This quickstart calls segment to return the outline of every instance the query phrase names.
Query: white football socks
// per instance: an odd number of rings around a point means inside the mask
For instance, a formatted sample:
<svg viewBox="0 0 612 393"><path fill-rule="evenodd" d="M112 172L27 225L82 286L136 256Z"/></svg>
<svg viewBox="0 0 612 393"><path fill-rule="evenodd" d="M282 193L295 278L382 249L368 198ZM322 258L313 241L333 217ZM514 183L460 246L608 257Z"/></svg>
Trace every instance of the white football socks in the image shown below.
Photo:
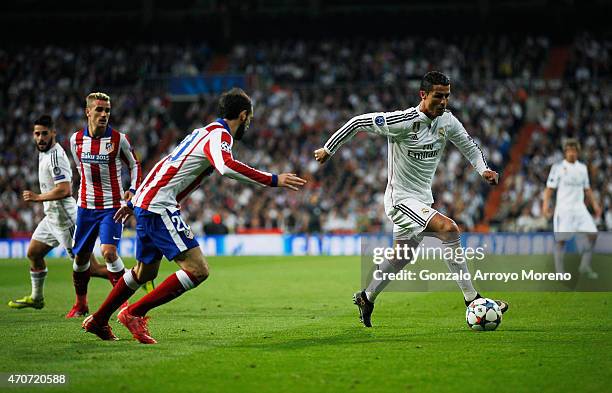
<svg viewBox="0 0 612 393"><path fill-rule="evenodd" d="M555 245L554 259L555 269L557 273L565 273L564 263L565 245L564 243L557 242Z"/></svg>
<svg viewBox="0 0 612 393"><path fill-rule="evenodd" d="M88 261L83 265L77 265L76 261L74 261L73 264L73 271L76 272L84 272L90 269L90 262Z"/></svg>
<svg viewBox="0 0 612 393"><path fill-rule="evenodd" d="M594 245L594 243L590 239L586 239L584 244L584 248L582 253L580 266L579 268L579 272L592 272L592 268L591 263Z"/></svg>
<svg viewBox="0 0 612 393"><path fill-rule="evenodd" d="M106 262L107 268L108 271L114 273L120 272L124 269L124 265L122 260L120 256L119 257L118 255L116 260L112 262Z"/></svg>
<svg viewBox="0 0 612 393"><path fill-rule="evenodd" d="M365 290L366 295L369 301L373 303L375 302L376 298L384 289L388 285L390 281L389 279L378 279L372 276L372 280L369 284ZM409 261L408 259L394 260L392 264L388 259L386 259L376 268L383 273L396 273L403 269ZM382 277L382 274L377 276Z"/></svg>
<svg viewBox="0 0 612 393"><path fill-rule="evenodd" d="M460 263L455 261L456 257L456 250L461 248L460 236L457 239L446 242L441 242L444 248L443 255L451 253L447 250L451 249L452 251L453 258L448 259L444 258L446 264L451 273L457 274L461 277L464 277L470 273L466 262ZM471 279L467 279L461 278L456 281L463 294L465 301L472 300L477 296L477 292L473 286Z"/></svg>
<svg viewBox="0 0 612 393"><path fill-rule="evenodd" d="M31 282L32 287L31 298L34 300L42 300L44 296L43 293L45 279L49 270L46 267L44 270L36 271L30 270Z"/></svg>

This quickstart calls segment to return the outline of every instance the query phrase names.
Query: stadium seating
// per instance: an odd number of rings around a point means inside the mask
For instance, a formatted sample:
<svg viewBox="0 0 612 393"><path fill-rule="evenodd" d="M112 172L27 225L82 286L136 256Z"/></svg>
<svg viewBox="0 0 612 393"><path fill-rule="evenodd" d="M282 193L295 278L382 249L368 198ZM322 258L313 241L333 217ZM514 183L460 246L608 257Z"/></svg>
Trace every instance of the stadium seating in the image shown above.
<svg viewBox="0 0 612 393"><path fill-rule="evenodd" d="M465 37L448 40L428 40L423 46L418 36L390 41L374 40L285 41L236 45L224 62L215 62L214 69L230 73L245 73L255 105L255 121L244 142L234 145L237 159L274 172L293 170L310 181L302 193L262 191L214 176L183 203L186 220L198 234L217 212L230 231L279 229L289 233L312 232L376 232L390 229L382 204L386 180L386 140L372 135L360 135L340 150L331 162L321 168L312 158L312 151L354 114L404 108L418 103L418 79L424 72L435 67L449 73L453 81L451 108L482 147L492 167L503 172L520 128L529 122L539 123L518 171L509 182L489 228L496 230L537 230L549 228L547 222L538 219L544 182L551 163L560 158L560 136L571 135L580 137L590 169L591 183L607 212L601 227L612 228L612 182L610 111L610 42L582 35L567 49L568 59L561 82L540 82L551 53L546 37ZM214 61L206 45L194 46L140 44L128 47L50 47L0 51L1 85L0 141L4 147L0 155L0 238L31 233L42 214L42 205L21 202L21 190L38 189L36 152L31 143L31 125L38 114L48 111L56 120L59 141L66 149L69 135L84 125L83 98L91 90L104 90L112 96L111 125L129 134L146 171L191 129L214 119L214 95L203 95L189 104L178 105L160 85L151 82L169 75L194 75L206 72ZM450 144L434 179L435 208L455 219L465 230L474 230L483 219L489 189Z"/></svg>

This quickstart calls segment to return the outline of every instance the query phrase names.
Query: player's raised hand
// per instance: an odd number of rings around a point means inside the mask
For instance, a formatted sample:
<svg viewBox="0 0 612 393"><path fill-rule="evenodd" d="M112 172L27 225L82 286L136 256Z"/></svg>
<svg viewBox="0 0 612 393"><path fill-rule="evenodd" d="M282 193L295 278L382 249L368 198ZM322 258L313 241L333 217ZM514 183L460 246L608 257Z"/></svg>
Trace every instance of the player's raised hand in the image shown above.
<svg viewBox="0 0 612 393"><path fill-rule="evenodd" d="M27 190L22 193L22 197L24 201L29 202L34 202L38 200L39 194L33 192L28 190Z"/></svg>
<svg viewBox="0 0 612 393"><path fill-rule="evenodd" d="M295 174L291 173L283 173L278 176L278 187L282 187L289 188L293 190L298 191L300 187L306 184L307 182L306 180L299 177Z"/></svg>
<svg viewBox="0 0 612 393"><path fill-rule="evenodd" d="M321 148L314 151L314 156L315 160L322 164L326 162L329 158L330 156L324 148Z"/></svg>
<svg viewBox="0 0 612 393"><path fill-rule="evenodd" d="M482 175L483 178L491 185L497 185L499 181L499 175L497 172L490 170L485 170Z"/></svg>
<svg viewBox="0 0 612 393"><path fill-rule="evenodd" d="M125 205L118 209L112 219L116 222L126 223L125 222L133 213L133 211L129 206Z"/></svg>

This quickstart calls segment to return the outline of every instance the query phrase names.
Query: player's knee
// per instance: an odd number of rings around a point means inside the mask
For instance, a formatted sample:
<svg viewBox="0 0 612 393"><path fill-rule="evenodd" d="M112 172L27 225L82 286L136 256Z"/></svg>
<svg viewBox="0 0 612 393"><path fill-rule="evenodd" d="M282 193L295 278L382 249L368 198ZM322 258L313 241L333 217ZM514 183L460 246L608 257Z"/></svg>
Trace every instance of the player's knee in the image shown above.
<svg viewBox="0 0 612 393"><path fill-rule="evenodd" d="M39 252L38 252L34 250L28 249L27 253L27 257L30 261L35 262L35 263L40 261L42 258L42 257Z"/></svg>
<svg viewBox="0 0 612 393"><path fill-rule="evenodd" d="M449 220L444 220L440 226L439 231L438 231L441 236L442 240L448 241L456 239L460 236L460 229L453 219L447 219Z"/></svg>
<svg viewBox="0 0 612 393"><path fill-rule="evenodd" d="M117 260L118 256L118 255L115 249L103 249L102 251L102 255L105 261L106 262L111 263Z"/></svg>
<svg viewBox="0 0 612 393"><path fill-rule="evenodd" d="M440 228L440 232L450 234L459 234L460 230L458 226L453 219L448 219L448 220L444 220Z"/></svg>

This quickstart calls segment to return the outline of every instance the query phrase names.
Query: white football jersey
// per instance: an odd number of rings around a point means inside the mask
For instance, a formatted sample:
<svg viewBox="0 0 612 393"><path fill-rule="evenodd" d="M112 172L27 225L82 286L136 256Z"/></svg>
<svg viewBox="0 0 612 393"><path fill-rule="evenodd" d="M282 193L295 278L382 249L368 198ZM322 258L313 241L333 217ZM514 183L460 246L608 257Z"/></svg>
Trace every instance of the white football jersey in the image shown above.
<svg viewBox="0 0 612 393"><path fill-rule="evenodd" d="M385 197L385 206L394 206L400 201L411 198L427 204L433 203L432 186L433 178L442 156L446 141L450 140L470 162L481 176L488 167L482 151L476 142L469 135L459 120L448 111L432 120L416 106L402 111L370 113L354 117L331 136L324 147L329 154L333 154L359 131L366 131L388 137L388 181Z"/></svg>
<svg viewBox="0 0 612 393"><path fill-rule="evenodd" d="M556 197L556 205L555 210L571 211L572 210L582 210L586 209L584 202L584 190L590 188L587 166L579 161L572 163L564 160L552 166L547 180L546 187L557 190Z"/></svg>
<svg viewBox="0 0 612 393"><path fill-rule="evenodd" d="M57 184L64 182L71 182L71 178L72 170L67 156L64 150L59 143L55 143L53 147L46 152L39 152L39 182L41 194L51 191ZM75 225L76 215L76 200L71 196L58 200L43 202L44 210L45 214L52 223L62 228L67 228Z"/></svg>

